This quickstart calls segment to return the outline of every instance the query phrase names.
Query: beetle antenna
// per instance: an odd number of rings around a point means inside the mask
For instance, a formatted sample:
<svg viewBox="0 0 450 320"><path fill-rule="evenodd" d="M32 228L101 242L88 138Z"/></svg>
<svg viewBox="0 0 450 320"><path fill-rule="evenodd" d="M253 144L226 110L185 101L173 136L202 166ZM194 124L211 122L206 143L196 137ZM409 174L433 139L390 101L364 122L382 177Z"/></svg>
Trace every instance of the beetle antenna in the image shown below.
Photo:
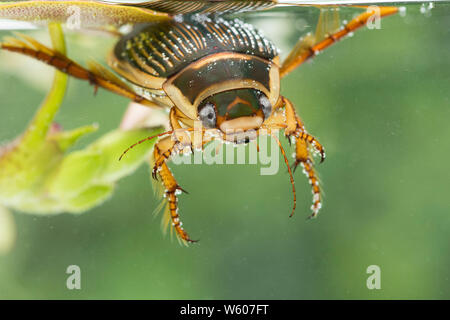
<svg viewBox="0 0 450 320"><path fill-rule="evenodd" d="M150 136L139 141L130 146L123 152L119 158L119 161L123 158L126 153L136 146L142 143L153 139L167 134L171 134L175 131L172 130L171 131L167 131L156 135Z"/></svg>
<svg viewBox="0 0 450 320"><path fill-rule="evenodd" d="M122 154L119 158L119 161L123 158L126 153L136 146L142 143L153 139L167 134L171 134L175 132L176 130L170 130L156 135L150 136L139 141L128 147ZM182 129L180 130L192 131L195 129L193 128L185 128L187 129ZM180 129L176 129L178 130Z"/></svg>
<svg viewBox="0 0 450 320"><path fill-rule="evenodd" d="M271 133L272 138L276 141L279 147L284 158L285 163L288 169L289 174L292 187L293 199L293 207L290 217L292 217L295 211L296 207L296 192L295 188L294 179L291 168L289 164L289 161L279 139L274 135Z"/></svg>

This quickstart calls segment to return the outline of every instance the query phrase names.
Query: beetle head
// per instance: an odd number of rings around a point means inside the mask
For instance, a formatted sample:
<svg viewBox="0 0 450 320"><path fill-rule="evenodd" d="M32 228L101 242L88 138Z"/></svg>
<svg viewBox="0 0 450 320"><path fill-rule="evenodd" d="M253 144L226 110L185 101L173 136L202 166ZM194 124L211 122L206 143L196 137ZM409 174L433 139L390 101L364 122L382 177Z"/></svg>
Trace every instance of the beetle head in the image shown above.
<svg viewBox="0 0 450 320"><path fill-rule="evenodd" d="M217 93L208 97L201 102L198 108L198 113L199 119L206 128L217 128L224 132L242 131L259 129L265 119L269 117L272 111L272 106L269 100L265 94L258 90L250 88L236 89Z"/></svg>

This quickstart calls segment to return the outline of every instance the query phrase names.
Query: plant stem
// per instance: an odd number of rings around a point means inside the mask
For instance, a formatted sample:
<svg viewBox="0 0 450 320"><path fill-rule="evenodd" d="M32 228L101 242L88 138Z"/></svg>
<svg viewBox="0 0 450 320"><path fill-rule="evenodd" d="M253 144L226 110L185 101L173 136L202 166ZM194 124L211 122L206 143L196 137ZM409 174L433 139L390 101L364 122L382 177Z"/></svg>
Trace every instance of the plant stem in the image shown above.
<svg viewBox="0 0 450 320"><path fill-rule="evenodd" d="M63 100L67 86L68 76L60 71L55 70L54 80L50 91L28 127L21 141L22 145L26 148L32 148L44 141L55 116L59 109ZM61 25L58 23L50 23L48 27L53 47L57 51L62 54L66 55L66 46L63 31Z"/></svg>

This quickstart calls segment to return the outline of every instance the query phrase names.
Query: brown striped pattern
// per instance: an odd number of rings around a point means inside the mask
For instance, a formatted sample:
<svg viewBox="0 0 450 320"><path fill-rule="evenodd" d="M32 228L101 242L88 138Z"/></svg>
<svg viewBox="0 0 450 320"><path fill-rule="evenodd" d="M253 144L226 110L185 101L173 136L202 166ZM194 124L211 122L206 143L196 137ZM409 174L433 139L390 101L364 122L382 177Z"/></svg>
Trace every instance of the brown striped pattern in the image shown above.
<svg viewBox="0 0 450 320"><path fill-rule="evenodd" d="M154 77L167 78L199 59L209 55L221 52L234 52L258 56L267 60L271 60L278 55L278 49L268 40L251 26L237 20L229 21L219 18L213 21L205 17L200 22L192 17L182 22L173 21L141 25L120 40L113 51L117 59L128 63L135 68Z"/></svg>

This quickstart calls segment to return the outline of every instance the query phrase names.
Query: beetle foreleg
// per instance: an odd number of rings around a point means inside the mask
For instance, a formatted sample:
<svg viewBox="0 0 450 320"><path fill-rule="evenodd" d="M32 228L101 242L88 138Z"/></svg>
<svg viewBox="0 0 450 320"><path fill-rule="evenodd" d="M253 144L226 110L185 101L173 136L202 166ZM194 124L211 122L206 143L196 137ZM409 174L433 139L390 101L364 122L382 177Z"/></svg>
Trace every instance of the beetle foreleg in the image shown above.
<svg viewBox="0 0 450 320"><path fill-rule="evenodd" d="M308 134L300 118L296 113L292 103L287 99L283 97L280 97L280 104L278 104L278 110L269 118L264 123L263 127L269 130L284 128L286 137L294 143L295 143L295 151L294 155L295 161L291 167L294 171L299 164L305 169L303 171L307 176L312 189L313 197L313 204L311 208L313 212L310 217L315 217L321 207L321 192L319 180L314 169L313 161L309 150L309 146L312 146L321 156L322 161L325 157L324 147L312 136ZM284 112L279 112L282 105L284 108ZM289 168L289 172L291 175L291 168Z"/></svg>
<svg viewBox="0 0 450 320"><path fill-rule="evenodd" d="M173 228L175 229L177 235L182 241L189 242L196 242L190 238L186 231L182 227L182 223L180 220L178 212L178 202L177 193L183 190L178 184L166 162L169 158L177 144L171 136L162 139L155 145L154 154L155 163L152 174L155 179L159 176L165 189L164 197L165 197L168 203L168 207Z"/></svg>
<svg viewBox="0 0 450 320"><path fill-rule="evenodd" d="M179 186L168 166L167 162L174 153L182 153L186 150L195 149L200 146L203 150L203 147L215 138L213 136L205 135L205 130L201 129L200 136L202 141L196 141L196 130L192 128L186 129L179 128L176 122L171 125L175 129L171 135L162 139L155 145L154 152L154 164L152 172L152 175L155 179L159 176L165 189L164 195L168 203L168 207L172 223L177 235L182 241L189 242L197 242L189 238L187 233L182 227L178 212L178 202L177 193L182 192L188 193L184 189Z"/></svg>
<svg viewBox="0 0 450 320"><path fill-rule="evenodd" d="M309 151L308 146L312 145L316 151L320 153L322 162L325 158L325 154L324 149L320 143L312 136L308 134L299 116L297 116L294 108L291 102L287 99L283 97L285 108L286 120L287 126L285 130L285 135L290 139L295 139L295 156L294 154L295 161L292 166L293 166L294 172L299 164L303 167L303 172L308 178L312 189L313 197L313 205L311 206L312 212L310 218L316 217L322 205L321 202L321 192L319 180L315 171L312 158Z"/></svg>

